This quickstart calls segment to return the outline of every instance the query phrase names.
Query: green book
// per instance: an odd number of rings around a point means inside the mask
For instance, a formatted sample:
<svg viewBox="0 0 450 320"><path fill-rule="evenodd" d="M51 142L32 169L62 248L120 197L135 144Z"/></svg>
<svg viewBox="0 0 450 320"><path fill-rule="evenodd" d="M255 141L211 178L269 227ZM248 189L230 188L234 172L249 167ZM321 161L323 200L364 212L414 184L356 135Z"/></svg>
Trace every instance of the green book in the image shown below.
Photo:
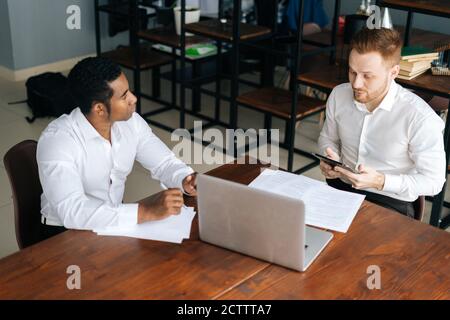
<svg viewBox="0 0 450 320"><path fill-rule="evenodd" d="M401 51L402 60L406 60L418 58L430 58L437 57L438 53L434 52L431 49L419 46L406 46L408 47L403 47Z"/></svg>
<svg viewBox="0 0 450 320"><path fill-rule="evenodd" d="M200 58L208 56L217 54L217 48L215 45L208 43L202 43L204 44L199 44L193 45L187 48L186 49L186 56L192 59Z"/></svg>

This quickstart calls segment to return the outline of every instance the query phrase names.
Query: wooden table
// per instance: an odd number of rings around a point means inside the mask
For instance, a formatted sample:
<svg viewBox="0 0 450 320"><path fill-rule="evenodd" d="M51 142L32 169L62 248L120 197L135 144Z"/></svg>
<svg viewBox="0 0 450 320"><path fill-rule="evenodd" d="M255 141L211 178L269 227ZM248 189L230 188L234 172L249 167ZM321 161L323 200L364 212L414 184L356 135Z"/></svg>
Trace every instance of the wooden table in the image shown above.
<svg viewBox="0 0 450 320"><path fill-rule="evenodd" d="M198 225L195 219L189 240L180 245L120 237L102 237L87 231L68 231L0 260L0 299L255 299L450 299L450 234L365 201L346 235L337 232L331 242L306 272L300 273L201 242L198 238ZM215 169L207 174L246 184L250 183L259 173L261 165L244 165L230 164ZM81 290L67 290L66 283L68 276L65 271L69 265L78 265L81 269ZM369 276L366 272L369 265L378 265L381 270L381 290L369 290L365 284ZM187 205L195 205L195 199L188 199Z"/></svg>

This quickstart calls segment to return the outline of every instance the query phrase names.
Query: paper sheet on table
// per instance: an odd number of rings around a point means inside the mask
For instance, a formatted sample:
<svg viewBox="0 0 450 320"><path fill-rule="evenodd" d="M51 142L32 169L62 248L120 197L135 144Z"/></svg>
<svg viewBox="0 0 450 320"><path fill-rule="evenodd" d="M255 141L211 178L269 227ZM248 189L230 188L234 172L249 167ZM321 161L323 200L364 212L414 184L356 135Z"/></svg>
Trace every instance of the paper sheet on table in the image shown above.
<svg viewBox="0 0 450 320"><path fill-rule="evenodd" d="M195 215L194 208L184 206L183 207L179 215L174 215L162 220L148 222L129 227L109 227L92 230L99 235L108 236L123 236L144 239L177 243L181 243L183 239L189 239L192 221Z"/></svg>
<svg viewBox="0 0 450 320"><path fill-rule="evenodd" d="M276 193L281 195L288 196L303 200L305 204L305 223L309 225L341 232L345 233L349 228L365 197L365 196L332 188L325 183L304 176L276 170L266 169L248 186Z"/></svg>

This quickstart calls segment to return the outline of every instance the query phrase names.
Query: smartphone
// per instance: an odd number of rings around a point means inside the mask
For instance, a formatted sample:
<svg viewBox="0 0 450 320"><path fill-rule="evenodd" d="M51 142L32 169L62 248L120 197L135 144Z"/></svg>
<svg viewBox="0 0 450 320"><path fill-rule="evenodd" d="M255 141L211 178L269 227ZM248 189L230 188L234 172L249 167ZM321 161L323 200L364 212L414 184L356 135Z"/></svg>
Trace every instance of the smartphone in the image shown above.
<svg viewBox="0 0 450 320"><path fill-rule="evenodd" d="M314 156L320 160L324 161L326 163L334 168L336 166L340 167L353 173L358 174L360 173L346 165L341 162L337 161L316 153L313 153Z"/></svg>

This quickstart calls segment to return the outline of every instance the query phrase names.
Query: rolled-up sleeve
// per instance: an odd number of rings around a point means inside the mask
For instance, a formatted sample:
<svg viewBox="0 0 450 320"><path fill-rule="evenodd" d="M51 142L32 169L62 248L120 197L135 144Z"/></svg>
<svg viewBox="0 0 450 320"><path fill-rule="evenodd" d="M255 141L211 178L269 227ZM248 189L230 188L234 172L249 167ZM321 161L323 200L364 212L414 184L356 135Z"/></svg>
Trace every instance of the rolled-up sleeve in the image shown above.
<svg viewBox="0 0 450 320"><path fill-rule="evenodd" d="M150 171L153 178L157 179L162 183L164 187L171 188L178 188L184 191L182 184L184 178L194 172L192 168L188 166L182 161L176 157L174 153L153 133L145 120L137 114L133 114L133 118L139 139L138 140L136 159L143 167Z"/></svg>

